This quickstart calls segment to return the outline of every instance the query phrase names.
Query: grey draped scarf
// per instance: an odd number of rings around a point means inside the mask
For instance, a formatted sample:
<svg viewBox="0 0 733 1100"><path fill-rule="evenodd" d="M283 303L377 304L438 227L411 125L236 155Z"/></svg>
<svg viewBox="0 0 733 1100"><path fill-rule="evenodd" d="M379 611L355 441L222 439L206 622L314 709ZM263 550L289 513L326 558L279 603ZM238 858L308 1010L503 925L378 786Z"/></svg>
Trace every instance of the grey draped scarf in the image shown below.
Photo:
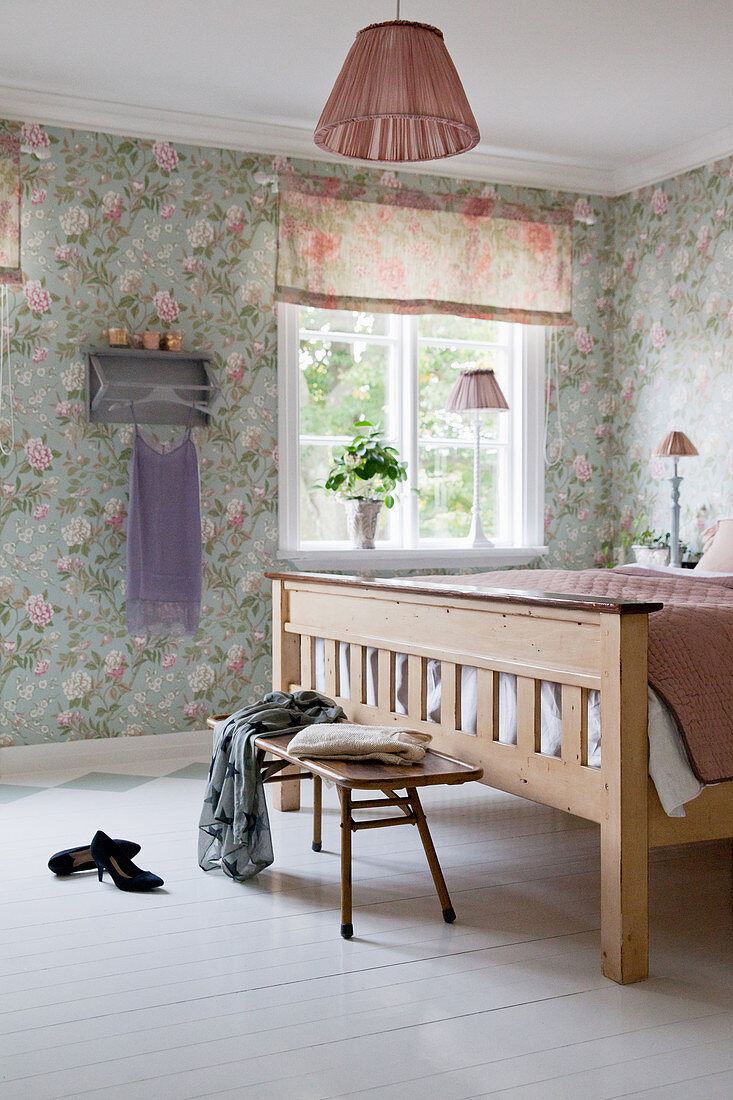
<svg viewBox="0 0 733 1100"><path fill-rule="evenodd" d="M290 732L314 723L334 722L345 716L343 710L330 699L314 691L303 691L295 693L271 692L259 702L240 709L215 726L213 753L199 827L198 861L205 872L220 865L226 874L237 881L245 881L273 863L274 858L264 788L257 762L254 741L257 736Z"/></svg>

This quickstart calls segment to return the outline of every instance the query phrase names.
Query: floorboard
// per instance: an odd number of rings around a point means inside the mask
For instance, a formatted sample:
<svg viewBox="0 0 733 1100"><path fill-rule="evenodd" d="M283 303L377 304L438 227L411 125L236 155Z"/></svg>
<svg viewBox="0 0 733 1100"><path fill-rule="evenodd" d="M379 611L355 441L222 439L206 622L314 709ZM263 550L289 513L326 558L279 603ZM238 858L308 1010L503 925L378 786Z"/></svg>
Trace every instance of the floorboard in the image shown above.
<svg viewBox="0 0 733 1100"><path fill-rule="evenodd" d="M733 936L730 846L723 843L668 850L651 858L652 976L648 982L623 989L601 977L599 965L599 848L597 828L576 818L477 786L427 789L423 799L458 917L455 925L444 925L416 830L367 831L354 838L354 940L339 937L338 807L334 791L325 791L324 852L311 852L309 814L271 814L276 863L256 879L239 886L218 872L203 874L196 864L196 829L204 783L204 760L185 757L93 771L71 768L52 776L15 776L0 783L0 854L4 887L0 901L0 1100L54 1100L61 1097L184 1098L219 1096L306 1100L352 1096L369 1100L461 1100L485 1096L544 1100L625 1096L711 1098L733 1095ZM138 862L165 877L166 889L142 896L124 894L92 873L57 880L45 866L54 850L88 841L97 829L142 843Z"/></svg>

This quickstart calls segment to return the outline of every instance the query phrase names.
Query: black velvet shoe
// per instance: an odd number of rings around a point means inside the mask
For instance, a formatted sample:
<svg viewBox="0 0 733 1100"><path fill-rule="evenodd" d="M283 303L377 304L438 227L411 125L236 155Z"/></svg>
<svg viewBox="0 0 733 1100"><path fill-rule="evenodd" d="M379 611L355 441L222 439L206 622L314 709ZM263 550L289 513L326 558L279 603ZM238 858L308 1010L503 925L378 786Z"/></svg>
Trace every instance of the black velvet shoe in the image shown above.
<svg viewBox="0 0 733 1100"><path fill-rule="evenodd" d="M77 872L93 870L96 866L91 854L90 844L58 852L53 855L48 862L49 869L58 876L65 876ZM125 840L113 841L129 859L133 857L141 850L139 844Z"/></svg>
<svg viewBox="0 0 733 1100"><path fill-rule="evenodd" d="M117 841L111 839L103 831L98 831L93 838L91 844L91 854L98 871L99 881L103 881L103 872L108 871L116 887L121 890L131 892L145 892L164 885L164 880L151 872L139 869L124 852Z"/></svg>

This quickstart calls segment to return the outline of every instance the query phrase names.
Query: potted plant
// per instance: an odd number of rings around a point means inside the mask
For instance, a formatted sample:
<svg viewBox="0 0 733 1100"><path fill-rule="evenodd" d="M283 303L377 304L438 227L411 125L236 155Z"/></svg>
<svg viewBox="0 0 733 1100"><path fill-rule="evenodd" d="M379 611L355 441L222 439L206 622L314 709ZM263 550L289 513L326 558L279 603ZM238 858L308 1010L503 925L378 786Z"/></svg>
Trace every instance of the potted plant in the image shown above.
<svg viewBox="0 0 733 1100"><path fill-rule="evenodd" d="M325 489L340 496L345 502L348 533L354 548L373 549L377 526L382 505L391 508L395 502L394 492L398 484L407 480L406 464L400 461L398 452L394 447L386 445L380 439L381 429L363 418L354 423L352 440L334 460L325 483Z"/></svg>
<svg viewBox="0 0 733 1100"><path fill-rule="evenodd" d="M631 548L634 553L636 562L640 564L654 566L668 566L670 559L670 533L659 535L649 528L637 523L637 528Z"/></svg>

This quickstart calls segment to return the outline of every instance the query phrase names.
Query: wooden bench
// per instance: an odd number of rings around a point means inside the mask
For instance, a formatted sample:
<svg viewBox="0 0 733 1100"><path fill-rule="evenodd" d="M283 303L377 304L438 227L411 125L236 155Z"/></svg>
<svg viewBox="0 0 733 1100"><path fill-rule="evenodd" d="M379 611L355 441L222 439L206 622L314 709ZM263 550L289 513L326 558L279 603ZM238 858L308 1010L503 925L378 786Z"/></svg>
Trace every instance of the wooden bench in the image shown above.
<svg viewBox="0 0 733 1100"><path fill-rule="evenodd" d="M482 778L483 770L436 752L428 751L420 764L405 766L383 764L375 761L349 762L297 758L288 753L292 733L269 737L257 737L255 741L261 768L266 782L275 779L275 773L288 765L295 765L313 777L314 787L313 808L313 850L321 851L322 779L335 783L341 806L341 935L347 939L353 936L352 909L352 833L365 829L384 828L406 824L417 826L446 922L454 922L455 915L417 790L421 786L462 783ZM352 811L370 808L396 807L402 814L389 817L355 820ZM353 791L381 791L382 797L353 800ZM265 763L266 753L276 758L275 762Z"/></svg>
<svg viewBox="0 0 733 1100"><path fill-rule="evenodd" d="M458 784L481 779L484 770L430 749L421 763L407 766L389 765L374 761L350 762L296 758L287 750L294 733L273 736L258 736L255 741L259 765L264 783L299 782L302 778L313 779L313 851L322 851L322 779L330 780L336 786L341 806L341 935L348 940L353 936L352 909L352 833L365 829L384 828L407 824L417 826L446 922L451 924L456 917L416 788L441 784ZM371 808L394 807L401 812L391 817L354 820L353 811ZM353 791L379 791L382 797L353 800ZM222 716L208 719L212 727ZM300 769L300 774L293 773L292 765ZM286 767L289 774L280 774Z"/></svg>

